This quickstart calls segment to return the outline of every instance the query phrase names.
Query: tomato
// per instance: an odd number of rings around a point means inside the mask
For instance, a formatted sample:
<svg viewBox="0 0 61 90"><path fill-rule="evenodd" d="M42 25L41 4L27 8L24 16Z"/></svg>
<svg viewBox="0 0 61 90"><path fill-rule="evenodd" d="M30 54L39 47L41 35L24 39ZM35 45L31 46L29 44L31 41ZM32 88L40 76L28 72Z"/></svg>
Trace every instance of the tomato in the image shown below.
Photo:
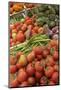
<svg viewBox="0 0 61 90"><path fill-rule="evenodd" d="M18 73L17 78L19 82L19 83L23 82L27 80L27 74L25 70L21 69L20 69Z"/></svg>
<svg viewBox="0 0 61 90"><path fill-rule="evenodd" d="M47 50L43 50L43 53L42 55L45 59L49 53Z"/></svg>
<svg viewBox="0 0 61 90"><path fill-rule="evenodd" d="M29 85L27 81L22 82L19 86L20 87L24 87L29 86Z"/></svg>
<svg viewBox="0 0 61 90"><path fill-rule="evenodd" d="M42 77L42 73L41 72L37 72L36 70L35 74L35 78L38 79L40 79Z"/></svg>
<svg viewBox="0 0 61 90"><path fill-rule="evenodd" d="M32 30L33 28L33 26L32 25L28 25L27 29L28 27L28 30Z"/></svg>
<svg viewBox="0 0 61 90"><path fill-rule="evenodd" d="M43 65L39 62L41 61L37 61L36 63L35 61L35 67L36 71L40 71L39 72L43 71Z"/></svg>
<svg viewBox="0 0 61 90"><path fill-rule="evenodd" d="M35 85L36 82L34 77L29 77L28 80L29 85Z"/></svg>
<svg viewBox="0 0 61 90"><path fill-rule="evenodd" d="M48 85L54 85L56 84L52 81L49 81Z"/></svg>
<svg viewBox="0 0 61 90"><path fill-rule="evenodd" d="M27 16L25 19L25 21L29 20L31 18Z"/></svg>
<svg viewBox="0 0 61 90"><path fill-rule="evenodd" d="M18 32L17 29L12 29L12 33L17 33Z"/></svg>
<svg viewBox="0 0 61 90"><path fill-rule="evenodd" d="M10 30L15 29L15 28L14 24L10 24Z"/></svg>
<svg viewBox="0 0 61 90"><path fill-rule="evenodd" d="M40 85L47 85L47 78L44 76L42 76L40 80Z"/></svg>
<svg viewBox="0 0 61 90"><path fill-rule="evenodd" d="M38 29L38 33L39 33L43 34L44 30L43 27L41 27Z"/></svg>
<svg viewBox="0 0 61 90"><path fill-rule="evenodd" d="M25 22L21 28L22 31L25 32L27 28L27 24L26 25Z"/></svg>
<svg viewBox="0 0 61 90"><path fill-rule="evenodd" d="M28 64L26 70L26 71L29 76L33 76L35 74L35 70L34 66L31 65L33 64Z"/></svg>
<svg viewBox="0 0 61 90"><path fill-rule="evenodd" d="M10 87L15 88L16 86L17 88L19 84L17 78L15 79L10 83Z"/></svg>
<svg viewBox="0 0 61 90"><path fill-rule="evenodd" d="M32 24L33 23L31 18L27 20L24 22L28 25Z"/></svg>
<svg viewBox="0 0 61 90"><path fill-rule="evenodd" d="M13 25L16 27L20 25L20 22L17 22Z"/></svg>
<svg viewBox="0 0 61 90"><path fill-rule="evenodd" d="M27 55L27 58L28 62L32 62L35 58L35 53L33 51Z"/></svg>
<svg viewBox="0 0 61 90"><path fill-rule="evenodd" d="M10 55L10 65L15 65L17 60L16 59L14 56Z"/></svg>
<svg viewBox="0 0 61 90"><path fill-rule="evenodd" d="M38 33L38 31L39 27L37 26L36 26L32 29L36 32L34 33Z"/></svg>
<svg viewBox="0 0 61 90"><path fill-rule="evenodd" d="M58 72L54 72L52 75L51 80L56 83L58 83L59 73Z"/></svg>
<svg viewBox="0 0 61 90"><path fill-rule="evenodd" d="M59 71L59 67L56 63L54 66L54 70L58 72Z"/></svg>
<svg viewBox="0 0 61 90"><path fill-rule="evenodd" d="M9 67L10 71L10 73L15 73L17 70L16 65L10 65L10 69Z"/></svg>
<svg viewBox="0 0 61 90"><path fill-rule="evenodd" d="M33 47L33 49L35 53L36 57L38 55L42 55L43 49L39 46L35 47Z"/></svg>
<svg viewBox="0 0 61 90"><path fill-rule="evenodd" d="M42 55L37 55L37 59L40 60L42 59Z"/></svg>
<svg viewBox="0 0 61 90"><path fill-rule="evenodd" d="M20 31L19 31L16 38L17 38L18 41L22 42L26 39L25 38L24 34Z"/></svg>
<svg viewBox="0 0 61 90"><path fill-rule="evenodd" d="M58 51L55 51L53 54L53 56L54 60L58 60L59 54L58 56Z"/></svg>
<svg viewBox="0 0 61 90"><path fill-rule="evenodd" d="M52 56L47 56L46 60L46 64L47 66L51 66L55 65L55 62Z"/></svg>
<svg viewBox="0 0 61 90"><path fill-rule="evenodd" d="M47 77L51 77L54 72L54 71L53 67L49 66L48 65L45 69L45 76Z"/></svg>

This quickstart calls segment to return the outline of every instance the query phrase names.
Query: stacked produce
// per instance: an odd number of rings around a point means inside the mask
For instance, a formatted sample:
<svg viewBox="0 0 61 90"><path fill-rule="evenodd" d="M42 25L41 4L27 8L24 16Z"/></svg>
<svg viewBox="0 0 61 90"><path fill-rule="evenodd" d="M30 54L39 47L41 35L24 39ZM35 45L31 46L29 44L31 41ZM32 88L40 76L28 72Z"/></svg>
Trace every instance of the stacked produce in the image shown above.
<svg viewBox="0 0 61 90"><path fill-rule="evenodd" d="M15 15L13 12L9 14L13 14L14 15L10 16L10 22L9 20L10 26L9 24L10 38L10 61L9 70L10 74L9 81L9 86L12 87L18 87L35 86L39 86L54 85L58 85L59 83L59 35L59 6L57 5L50 5L36 4L18 3L12 3L11 1L10 5L10 9L14 7L15 5L16 9L17 10L13 10L18 14ZM18 7L18 9L16 5L20 5ZM22 6L26 6L25 10L24 7ZM21 13L17 13L18 12L20 12L21 10ZM19 8L22 7L23 7L23 8Z"/></svg>
<svg viewBox="0 0 61 90"><path fill-rule="evenodd" d="M21 11L26 8L31 8L36 6L33 4L31 4L27 3L29 4L24 3L12 2L10 2L10 7L9 5L10 9L9 8L10 12L10 15L16 14L17 12Z"/></svg>

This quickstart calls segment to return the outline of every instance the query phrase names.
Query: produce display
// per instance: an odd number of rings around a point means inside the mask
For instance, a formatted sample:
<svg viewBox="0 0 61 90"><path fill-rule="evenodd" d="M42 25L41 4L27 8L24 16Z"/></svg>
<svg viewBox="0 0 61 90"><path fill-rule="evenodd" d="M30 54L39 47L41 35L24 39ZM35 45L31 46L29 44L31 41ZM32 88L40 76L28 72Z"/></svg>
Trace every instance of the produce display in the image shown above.
<svg viewBox="0 0 61 90"><path fill-rule="evenodd" d="M9 7L10 15L16 14L18 12L23 10L23 9L35 7L35 4L33 4L27 3L29 4L24 3L12 2L11 1L9 6L10 8Z"/></svg>
<svg viewBox="0 0 61 90"><path fill-rule="evenodd" d="M59 5L54 5L40 4L24 3L14 2L10 2L9 5L10 6L9 9L10 17L9 24L10 42L9 40L10 46L10 51L9 68L9 87L15 88L16 87L24 87L41 86L48 86L53 85L51 86L58 85L59 85Z"/></svg>

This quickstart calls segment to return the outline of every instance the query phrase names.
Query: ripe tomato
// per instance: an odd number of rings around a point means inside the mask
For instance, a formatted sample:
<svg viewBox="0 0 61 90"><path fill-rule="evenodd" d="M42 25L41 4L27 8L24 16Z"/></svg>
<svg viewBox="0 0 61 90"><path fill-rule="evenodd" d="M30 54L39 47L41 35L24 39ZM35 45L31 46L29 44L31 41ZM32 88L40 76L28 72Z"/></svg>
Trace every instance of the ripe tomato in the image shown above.
<svg viewBox="0 0 61 90"><path fill-rule="evenodd" d="M47 77L51 77L54 71L53 67L49 66L48 65L45 69L45 76Z"/></svg>
<svg viewBox="0 0 61 90"><path fill-rule="evenodd" d="M28 62L32 62L35 58L35 53L33 51L27 55L27 58Z"/></svg>
<svg viewBox="0 0 61 90"><path fill-rule="evenodd" d="M32 25L28 25L28 29L31 30L33 29L33 26Z"/></svg>
<svg viewBox="0 0 61 90"><path fill-rule="evenodd" d="M19 84L17 78L15 79L10 83L10 87L15 88L16 86L17 88Z"/></svg>
<svg viewBox="0 0 61 90"><path fill-rule="evenodd" d="M26 81L22 82L19 86L20 87L25 87L29 86L28 81Z"/></svg>
<svg viewBox="0 0 61 90"><path fill-rule="evenodd" d="M58 83L59 73L58 72L54 72L52 75L51 80L56 83Z"/></svg>
<svg viewBox="0 0 61 90"><path fill-rule="evenodd" d="M34 77L29 77L28 80L29 85L32 85L30 86L35 85L36 82Z"/></svg>
<svg viewBox="0 0 61 90"><path fill-rule="evenodd" d="M45 59L49 53L47 50L43 50L43 53L42 55Z"/></svg>
<svg viewBox="0 0 61 90"><path fill-rule="evenodd" d="M35 74L35 70L34 65L33 67L31 63L27 65L26 70L26 71L29 76L33 76Z"/></svg>
<svg viewBox="0 0 61 90"><path fill-rule="evenodd" d="M55 51L53 54L53 56L54 60L58 60L59 54L58 56L58 51Z"/></svg>
<svg viewBox="0 0 61 90"><path fill-rule="evenodd" d="M48 85L54 85L56 84L52 81L49 81Z"/></svg>
<svg viewBox="0 0 61 90"><path fill-rule="evenodd" d="M30 19L29 19L24 22L28 25L33 24L31 17Z"/></svg>
<svg viewBox="0 0 61 90"><path fill-rule="evenodd" d="M37 59L40 60L42 59L42 55L37 55Z"/></svg>
<svg viewBox="0 0 61 90"><path fill-rule="evenodd" d="M36 25L33 29L37 34L38 32L39 27L37 26Z"/></svg>
<svg viewBox="0 0 61 90"><path fill-rule="evenodd" d="M15 65L17 60L16 59L14 56L10 55L10 65Z"/></svg>
<svg viewBox="0 0 61 90"><path fill-rule="evenodd" d="M54 66L54 70L58 72L59 71L59 67L58 64L55 64Z"/></svg>
<svg viewBox="0 0 61 90"><path fill-rule="evenodd" d="M40 71L39 72L43 71L43 67L44 68L42 64L41 65L40 61L36 61L35 63L35 67L36 71Z"/></svg>
<svg viewBox="0 0 61 90"><path fill-rule="evenodd" d="M10 24L10 30L15 29L15 28L14 24Z"/></svg>
<svg viewBox="0 0 61 90"><path fill-rule="evenodd" d="M20 31L19 31L16 37L18 41L22 42L26 39L25 38L24 34Z"/></svg>
<svg viewBox="0 0 61 90"><path fill-rule="evenodd" d="M47 85L47 78L44 76L42 76L40 80L40 85Z"/></svg>
<svg viewBox="0 0 61 90"><path fill-rule="evenodd" d="M22 69L23 70L20 69L18 73L17 78L19 82L19 83L23 82L27 80L27 75L26 71Z"/></svg>
<svg viewBox="0 0 61 90"><path fill-rule="evenodd" d="M47 66L51 66L55 65L55 62L52 56L48 55L50 56L47 56L46 60L46 64Z"/></svg>
<svg viewBox="0 0 61 90"><path fill-rule="evenodd" d="M41 72L37 72L36 70L35 74L35 78L38 79L40 79L42 77L42 73Z"/></svg>
<svg viewBox="0 0 61 90"><path fill-rule="evenodd" d="M10 69L9 67L10 71L10 73L15 73L17 70L16 65L10 65Z"/></svg>
<svg viewBox="0 0 61 90"><path fill-rule="evenodd" d="M22 31L25 32L27 28L27 24L26 25L25 22L21 28Z"/></svg>
<svg viewBox="0 0 61 90"><path fill-rule="evenodd" d="M37 47L33 47L33 49L35 53L36 57L38 55L42 55L43 49L39 46Z"/></svg>

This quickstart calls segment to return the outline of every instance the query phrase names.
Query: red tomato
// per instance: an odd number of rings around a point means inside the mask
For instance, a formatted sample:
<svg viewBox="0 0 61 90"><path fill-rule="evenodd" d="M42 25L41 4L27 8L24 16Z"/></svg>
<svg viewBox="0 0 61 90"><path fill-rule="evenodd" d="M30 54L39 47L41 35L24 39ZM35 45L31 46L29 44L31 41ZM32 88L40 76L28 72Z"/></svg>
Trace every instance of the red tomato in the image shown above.
<svg viewBox="0 0 61 90"><path fill-rule="evenodd" d="M28 64L27 68L26 69L27 73L29 76L33 76L35 73L35 68L31 65L33 64Z"/></svg>
<svg viewBox="0 0 61 90"><path fill-rule="evenodd" d="M54 85L56 84L52 81L49 81L48 85Z"/></svg>
<svg viewBox="0 0 61 90"><path fill-rule="evenodd" d="M29 20L31 18L27 16L25 19L25 21Z"/></svg>
<svg viewBox="0 0 61 90"><path fill-rule="evenodd" d="M28 25L27 29L28 28L30 30L32 30L33 26L32 25Z"/></svg>
<svg viewBox="0 0 61 90"><path fill-rule="evenodd" d="M40 85L47 85L47 78L44 76L42 76L40 80Z"/></svg>
<svg viewBox="0 0 61 90"><path fill-rule="evenodd" d="M22 31L25 32L27 28L27 24L26 25L25 22L21 28Z"/></svg>
<svg viewBox="0 0 61 90"><path fill-rule="evenodd" d="M19 84L17 79L15 79L10 83L10 87L15 88L16 86L17 88Z"/></svg>
<svg viewBox="0 0 61 90"><path fill-rule="evenodd" d="M19 82L19 83L23 82L27 80L27 72L26 74L25 70L20 69L18 73L17 78Z"/></svg>
<svg viewBox="0 0 61 90"><path fill-rule="evenodd" d="M47 77L51 77L54 71L53 67L49 66L45 68L45 76Z"/></svg>
<svg viewBox="0 0 61 90"><path fill-rule="evenodd" d="M25 23L28 25L32 24L32 22L33 24L32 19L28 19L28 21L27 19Z"/></svg>
<svg viewBox="0 0 61 90"><path fill-rule="evenodd" d="M42 55L45 59L49 53L47 50L43 50L43 53Z"/></svg>
<svg viewBox="0 0 61 90"><path fill-rule="evenodd" d="M35 53L36 57L38 55L42 55L43 49L39 46L37 47L33 47L33 49Z"/></svg>
<svg viewBox="0 0 61 90"><path fill-rule="evenodd" d="M17 29L12 29L12 33L17 33Z"/></svg>
<svg viewBox="0 0 61 90"><path fill-rule="evenodd" d="M56 63L54 66L54 70L58 72L59 71L59 67Z"/></svg>
<svg viewBox="0 0 61 90"><path fill-rule="evenodd" d="M36 25L33 29L37 34L38 32L39 27L37 26Z"/></svg>
<svg viewBox="0 0 61 90"><path fill-rule="evenodd" d="M35 58L35 53L33 51L31 52L27 55L27 58L28 62L32 62Z"/></svg>
<svg viewBox="0 0 61 90"><path fill-rule="evenodd" d="M16 65L10 65L10 73L15 73L17 70Z"/></svg>
<svg viewBox="0 0 61 90"><path fill-rule="evenodd" d="M22 42L26 39L25 38L24 34L20 31L19 31L16 38L17 38L18 41Z"/></svg>
<svg viewBox="0 0 61 90"><path fill-rule="evenodd" d="M46 60L46 64L47 66L51 66L55 65L55 62L52 56L47 56Z"/></svg>
<svg viewBox="0 0 61 90"><path fill-rule="evenodd" d="M40 60L42 59L42 55L37 55L37 59Z"/></svg>
<svg viewBox="0 0 61 90"><path fill-rule="evenodd" d="M58 83L59 73L58 72L54 72L52 75L51 80L56 83Z"/></svg>
<svg viewBox="0 0 61 90"><path fill-rule="evenodd" d="M20 25L20 22L17 22L13 25L16 27Z"/></svg>
<svg viewBox="0 0 61 90"><path fill-rule="evenodd" d="M35 83L35 78L33 77L29 77L28 80L29 85L35 85L36 81Z"/></svg>
<svg viewBox="0 0 61 90"><path fill-rule="evenodd" d="M29 86L28 82L26 81L25 81L21 83L19 87L25 87Z"/></svg>
<svg viewBox="0 0 61 90"><path fill-rule="evenodd" d="M15 28L14 24L10 24L10 30L15 29Z"/></svg>
<svg viewBox="0 0 61 90"><path fill-rule="evenodd" d="M36 61L38 62L35 62L35 67L36 71L40 71L39 72L43 71L43 65L41 65L40 61Z"/></svg>
<svg viewBox="0 0 61 90"><path fill-rule="evenodd" d="M35 74L35 78L38 79L40 79L42 77L42 73L41 72L37 72L36 70Z"/></svg>
<svg viewBox="0 0 61 90"><path fill-rule="evenodd" d="M10 55L10 65L15 65L17 60L16 59L14 56Z"/></svg>
<svg viewBox="0 0 61 90"><path fill-rule="evenodd" d="M53 54L53 56L54 60L58 60L59 54L58 56L58 51L55 51Z"/></svg>

